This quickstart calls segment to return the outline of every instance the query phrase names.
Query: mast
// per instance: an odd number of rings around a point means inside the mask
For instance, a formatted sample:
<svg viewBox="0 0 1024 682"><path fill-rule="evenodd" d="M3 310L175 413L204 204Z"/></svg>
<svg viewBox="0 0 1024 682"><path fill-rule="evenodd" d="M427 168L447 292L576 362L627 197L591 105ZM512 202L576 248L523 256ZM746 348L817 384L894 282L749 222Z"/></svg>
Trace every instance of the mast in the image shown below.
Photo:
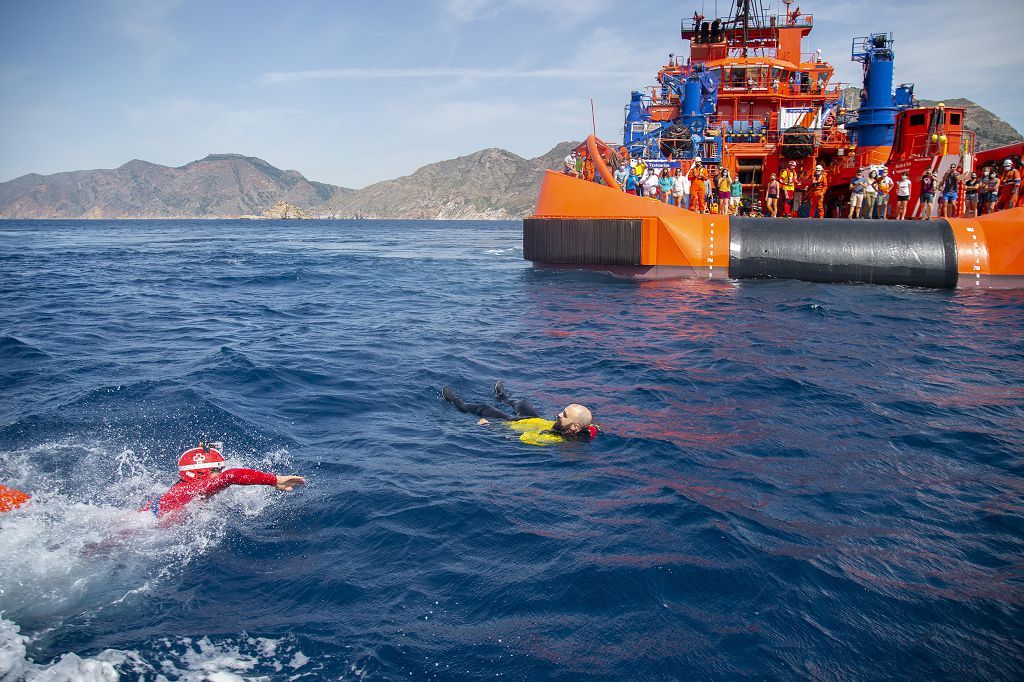
<svg viewBox="0 0 1024 682"><path fill-rule="evenodd" d="M749 10L750 0L737 0L741 7L743 26L743 47L742 54L743 58L748 58L749 24Z"/></svg>

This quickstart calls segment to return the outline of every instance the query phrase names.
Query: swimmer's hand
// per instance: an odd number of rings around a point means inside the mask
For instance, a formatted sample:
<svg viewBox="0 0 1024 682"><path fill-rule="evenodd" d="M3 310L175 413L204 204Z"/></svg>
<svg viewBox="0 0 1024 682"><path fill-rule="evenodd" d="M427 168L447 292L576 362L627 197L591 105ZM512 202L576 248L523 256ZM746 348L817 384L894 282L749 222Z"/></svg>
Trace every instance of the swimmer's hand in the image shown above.
<svg viewBox="0 0 1024 682"><path fill-rule="evenodd" d="M276 475L276 481L275 488L282 491L292 491L294 486L298 486L305 485L306 480L302 477L293 475L285 476Z"/></svg>
<svg viewBox="0 0 1024 682"><path fill-rule="evenodd" d="M478 420L477 424L481 426L486 426L490 424L490 423L487 419L483 418L480 418L482 419Z"/></svg>

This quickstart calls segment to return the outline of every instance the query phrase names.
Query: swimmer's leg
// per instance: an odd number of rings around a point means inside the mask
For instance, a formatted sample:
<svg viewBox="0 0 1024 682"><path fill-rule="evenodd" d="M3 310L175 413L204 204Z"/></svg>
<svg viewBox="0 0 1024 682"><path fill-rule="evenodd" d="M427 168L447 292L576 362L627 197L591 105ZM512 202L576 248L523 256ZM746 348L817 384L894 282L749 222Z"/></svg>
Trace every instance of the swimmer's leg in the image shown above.
<svg viewBox="0 0 1024 682"><path fill-rule="evenodd" d="M514 410L517 417L524 418L529 418L540 417L540 415L534 407L525 399L515 399L510 396L505 389L502 382L500 380L495 383L494 392L495 399L503 403L510 405Z"/></svg>
<svg viewBox="0 0 1024 682"><path fill-rule="evenodd" d="M512 420L509 415L493 407L487 405L466 403L456 395L451 387L446 385L442 389L442 397L447 401L451 403L461 412L474 414L483 417L505 421Z"/></svg>
<svg viewBox="0 0 1024 682"><path fill-rule="evenodd" d="M532 418L540 417L541 416L537 410L525 399L522 399L513 401L512 405L517 417Z"/></svg>

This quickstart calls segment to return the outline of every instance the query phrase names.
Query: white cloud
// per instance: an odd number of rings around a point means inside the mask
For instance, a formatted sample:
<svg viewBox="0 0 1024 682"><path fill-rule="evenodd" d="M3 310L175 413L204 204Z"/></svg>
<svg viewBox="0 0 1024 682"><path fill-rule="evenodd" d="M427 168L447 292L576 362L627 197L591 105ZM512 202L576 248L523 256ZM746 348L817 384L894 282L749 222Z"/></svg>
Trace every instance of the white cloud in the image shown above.
<svg viewBox="0 0 1024 682"><path fill-rule="evenodd" d="M112 0L112 27L114 31L138 45L146 56L147 62L152 66L183 51L183 41L169 21L171 13L183 4L183 0Z"/></svg>
<svg viewBox="0 0 1024 682"><path fill-rule="evenodd" d="M457 22L467 22L477 20L483 16L496 13L502 9L502 5L496 2L485 0L445 0L442 3L442 11L451 19Z"/></svg>
<svg viewBox="0 0 1024 682"><path fill-rule="evenodd" d="M586 78L610 75L608 71L590 68L512 69L504 68L492 69L488 68L442 67L440 68L350 68L326 69L286 72L271 72L264 74L261 80L265 83L284 83L314 80L369 79L396 78L466 78L489 79L549 79Z"/></svg>
<svg viewBox="0 0 1024 682"><path fill-rule="evenodd" d="M555 16L561 25L576 24L594 19L606 13L616 5L612 0L505 0L501 2L494 0L444 0L442 7L445 18L455 24L477 21L511 11L523 11L531 13L539 13Z"/></svg>

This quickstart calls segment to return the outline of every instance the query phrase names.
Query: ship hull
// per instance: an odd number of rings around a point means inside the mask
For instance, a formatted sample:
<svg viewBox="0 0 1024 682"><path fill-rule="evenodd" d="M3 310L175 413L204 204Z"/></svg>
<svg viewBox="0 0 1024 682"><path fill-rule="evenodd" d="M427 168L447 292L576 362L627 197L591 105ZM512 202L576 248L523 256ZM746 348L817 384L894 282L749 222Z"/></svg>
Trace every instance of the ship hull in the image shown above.
<svg viewBox="0 0 1024 682"><path fill-rule="evenodd" d="M524 257L539 266L595 269L643 279L694 277L704 279L795 279L818 282L852 282L944 288L1024 288L1024 207L975 218L917 221L774 219L699 214L650 199L628 195L614 188L547 171L534 216L524 221Z"/></svg>

